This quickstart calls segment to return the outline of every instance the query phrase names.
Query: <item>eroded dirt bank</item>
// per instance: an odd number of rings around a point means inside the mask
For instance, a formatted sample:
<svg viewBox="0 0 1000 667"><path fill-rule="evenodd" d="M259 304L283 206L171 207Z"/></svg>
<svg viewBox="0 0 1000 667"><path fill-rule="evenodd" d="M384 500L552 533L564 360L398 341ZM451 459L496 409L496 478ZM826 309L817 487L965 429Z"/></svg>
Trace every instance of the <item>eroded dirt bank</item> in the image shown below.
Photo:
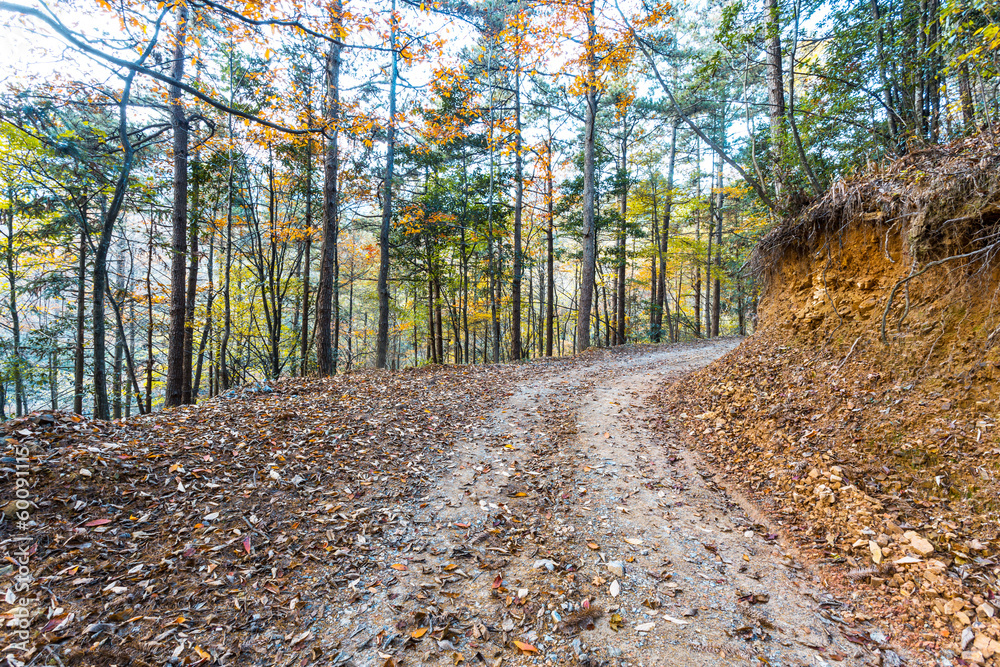
<svg viewBox="0 0 1000 667"><path fill-rule="evenodd" d="M744 491L770 515L785 520L797 544L810 548L814 560L831 565L831 585L853 596L858 609L848 618L883 617L894 635L913 648L912 663L944 666L997 664L1000 659L1000 437L996 428L1000 395L1000 264L1000 146L994 137L981 136L918 151L837 184L819 200L779 226L759 245L752 263L762 283L759 329L739 350L660 393L663 432L687 434L689 444L725 473L725 482Z"/></svg>

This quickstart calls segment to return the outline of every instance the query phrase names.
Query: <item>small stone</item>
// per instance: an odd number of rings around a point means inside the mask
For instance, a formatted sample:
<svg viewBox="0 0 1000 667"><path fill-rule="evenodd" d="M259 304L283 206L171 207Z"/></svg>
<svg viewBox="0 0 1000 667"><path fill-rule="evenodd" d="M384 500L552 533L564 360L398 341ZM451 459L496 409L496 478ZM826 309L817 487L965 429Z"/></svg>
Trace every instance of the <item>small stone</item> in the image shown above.
<svg viewBox="0 0 1000 667"><path fill-rule="evenodd" d="M549 571L553 571L556 567L556 563L549 559L540 559L535 561L533 565L533 569L545 569Z"/></svg>
<svg viewBox="0 0 1000 667"><path fill-rule="evenodd" d="M9 520L13 519L16 514L18 510L17 504L18 500L12 500L4 506L3 511L4 516Z"/></svg>
<svg viewBox="0 0 1000 667"><path fill-rule="evenodd" d="M641 633L651 631L655 627L655 623L651 622L640 624L635 627L636 631Z"/></svg>
<svg viewBox="0 0 1000 667"><path fill-rule="evenodd" d="M989 603L984 602L977 607L977 613L988 618L993 618L995 614L995 608Z"/></svg>
<svg viewBox="0 0 1000 667"><path fill-rule="evenodd" d="M980 633L977 633L973 642L974 648L981 652L984 658L988 659L994 655L1000 648L1000 643L984 634Z"/></svg>
<svg viewBox="0 0 1000 667"><path fill-rule="evenodd" d="M697 609L688 607L682 612L682 616L687 617L692 617L697 615L698 611Z"/></svg>
<svg viewBox="0 0 1000 667"><path fill-rule="evenodd" d="M960 647L962 651L965 651L968 647L975 639L975 635L974 631L970 628L966 628L962 631Z"/></svg>
<svg viewBox="0 0 1000 667"><path fill-rule="evenodd" d="M927 556L934 552L934 548L932 544L914 531L906 531L903 536L909 541L909 548L915 552L923 556Z"/></svg>
<svg viewBox="0 0 1000 667"><path fill-rule="evenodd" d="M883 558L883 554L881 549L879 545L873 540L869 540L868 544L872 557L874 564L881 564Z"/></svg>
<svg viewBox="0 0 1000 667"><path fill-rule="evenodd" d="M620 594L621 588L617 579L610 584L609 592L612 597L616 597Z"/></svg>
<svg viewBox="0 0 1000 667"><path fill-rule="evenodd" d="M953 615L964 608L965 605L965 601L959 598L955 598L947 601L944 605L944 615Z"/></svg>
<svg viewBox="0 0 1000 667"><path fill-rule="evenodd" d="M618 577L624 577L625 573L625 564L621 561L611 561L607 563L607 569L614 575Z"/></svg>

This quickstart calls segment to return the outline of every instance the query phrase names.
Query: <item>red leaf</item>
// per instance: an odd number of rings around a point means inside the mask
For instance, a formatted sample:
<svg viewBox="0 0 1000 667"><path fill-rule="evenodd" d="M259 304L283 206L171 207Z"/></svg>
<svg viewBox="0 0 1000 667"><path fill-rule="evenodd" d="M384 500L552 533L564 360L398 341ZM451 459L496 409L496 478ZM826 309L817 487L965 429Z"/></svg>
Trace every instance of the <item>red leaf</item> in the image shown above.
<svg viewBox="0 0 1000 667"><path fill-rule="evenodd" d="M245 550L248 554L251 552L251 537L248 533L244 539L242 543Z"/></svg>
<svg viewBox="0 0 1000 667"><path fill-rule="evenodd" d="M102 525L110 524L113 521L110 519L96 519L83 524L87 527L101 526Z"/></svg>

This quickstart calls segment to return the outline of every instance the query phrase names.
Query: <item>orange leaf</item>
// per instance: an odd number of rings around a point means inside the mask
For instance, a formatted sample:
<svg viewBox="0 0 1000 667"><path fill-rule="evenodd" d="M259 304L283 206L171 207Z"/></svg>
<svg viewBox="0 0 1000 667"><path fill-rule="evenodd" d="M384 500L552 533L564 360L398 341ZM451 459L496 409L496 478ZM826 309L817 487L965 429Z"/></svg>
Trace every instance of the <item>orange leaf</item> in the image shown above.
<svg viewBox="0 0 1000 667"><path fill-rule="evenodd" d="M516 640L512 641L518 649L525 653L538 653L538 649L532 645L527 643Z"/></svg>
<svg viewBox="0 0 1000 667"><path fill-rule="evenodd" d="M427 633L428 628L419 628L414 630L410 634L413 639L418 639Z"/></svg>
<svg viewBox="0 0 1000 667"><path fill-rule="evenodd" d="M390 565L392 568L399 571L405 571L408 569L406 564L398 563Z"/></svg>

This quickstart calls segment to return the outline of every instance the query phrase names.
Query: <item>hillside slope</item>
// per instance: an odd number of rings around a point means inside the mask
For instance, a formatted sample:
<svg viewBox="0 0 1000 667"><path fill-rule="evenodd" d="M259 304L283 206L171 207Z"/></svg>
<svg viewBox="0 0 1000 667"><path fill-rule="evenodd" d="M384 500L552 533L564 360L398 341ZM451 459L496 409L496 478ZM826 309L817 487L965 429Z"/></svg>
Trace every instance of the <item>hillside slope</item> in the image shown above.
<svg viewBox="0 0 1000 667"><path fill-rule="evenodd" d="M997 549L1000 545L1000 442L996 433L1000 329L996 252L1000 247L1000 147L993 140L978 138L920 152L836 186L828 195L765 237L752 262L763 282L758 332L730 355L661 394L663 405L681 404L683 414L664 414L663 427L682 428L735 487L746 489L820 560L836 564L830 575L852 590L858 607L845 617L885 616L898 636L922 651L928 664L1000 664Z"/></svg>

